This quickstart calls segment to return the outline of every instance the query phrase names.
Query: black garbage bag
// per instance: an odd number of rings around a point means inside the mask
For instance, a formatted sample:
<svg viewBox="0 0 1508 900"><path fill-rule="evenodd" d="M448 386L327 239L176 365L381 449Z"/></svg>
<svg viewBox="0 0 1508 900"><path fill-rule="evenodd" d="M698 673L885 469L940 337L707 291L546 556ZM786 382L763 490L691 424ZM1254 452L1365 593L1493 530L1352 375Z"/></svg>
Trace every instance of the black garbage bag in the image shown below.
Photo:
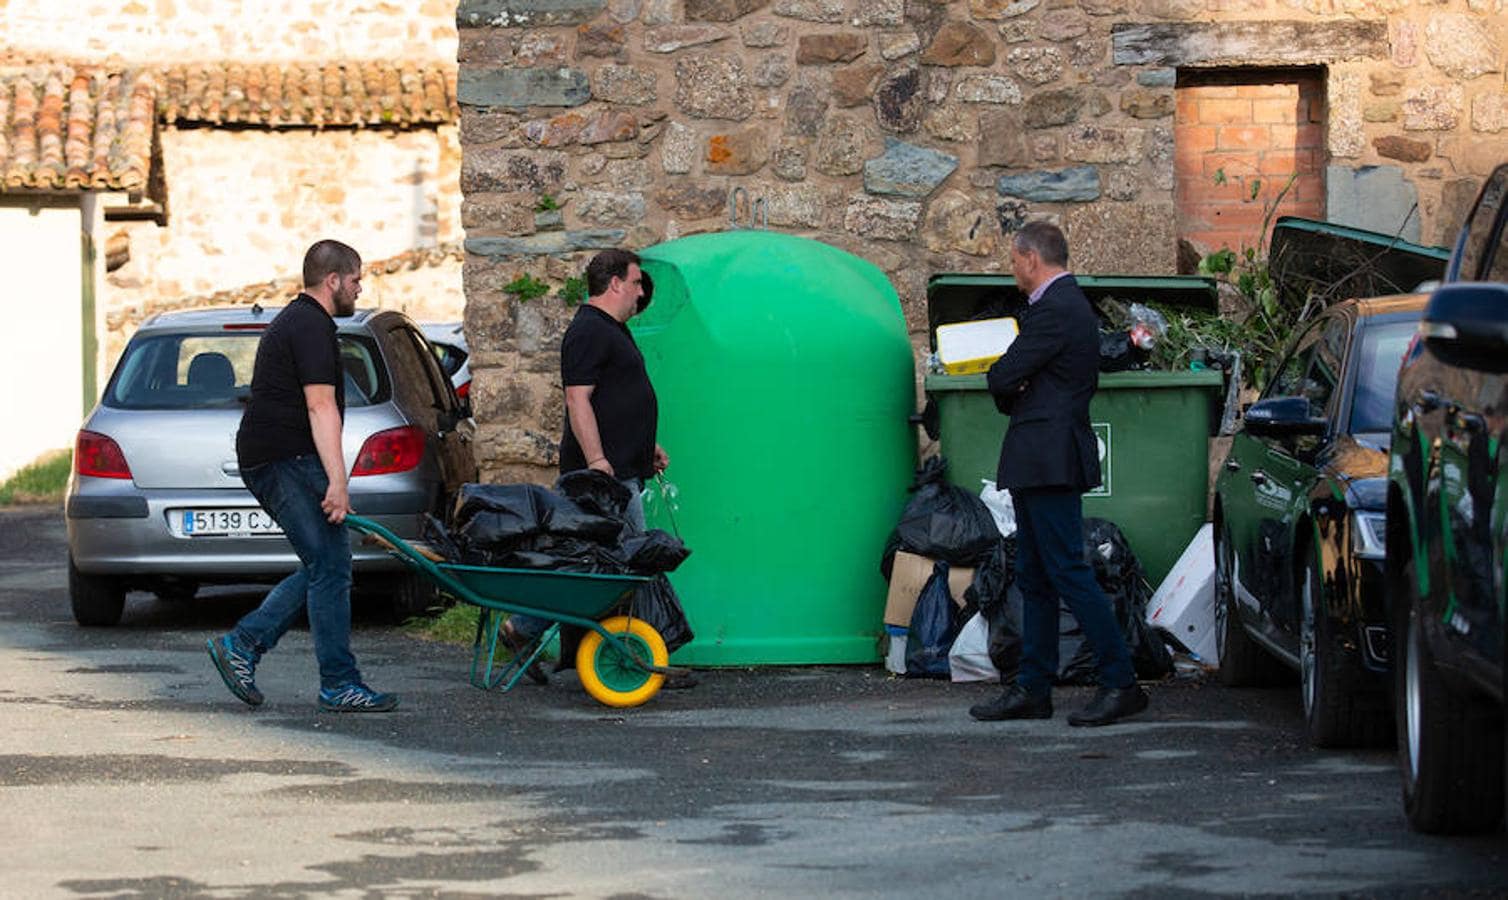
<svg viewBox="0 0 1508 900"><path fill-rule="evenodd" d="M963 624L948 587L949 565L939 560L934 566L933 573L920 593L909 624L906 654L906 677L947 678L950 672L947 656Z"/></svg>
<svg viewBox="0 0 1508 900"><path fill-rule="evenodd" d="M646 532L630 535L623 540L622 549L628 570L636 574L656 574L674 571L690 554L690 549L679 539L660 529L651 529Z"/></svg>
<svg viewBox="0 0 1508 900"><path fill-rule="evenodd" d="M984 617L988 628L988 652L992 662L1001 675L1002 684L1012 681L1019 667L1021 648L1020 622L1022 610L1020 593L1014 582L1014 566L1016 543L1014 538L1001 538L987 558L976 568L973 580L964 593L965 607L976 607Z"/></svg>
<svg viewBox="0 0 1508 900"><path fill-rule="evenodd" d="M1084 521L1085 551L1101 590L1111 602L1117 623L1130 651L1136 675L1141 679L1160 679L1172 672L1173 666L1171 655L1161 637L1145 624L1146 609L1152 593L1143 569L1120 529L1111 521L1087 517ZM1061 632L1059 684L1095 684L1095 670L1092 652L1065 608L1063 617L1065 630ZM1073 633L1065 629L1072 623Z"/></svg>
<svg viewBox="0 0 1508 900"><path fill-rule="evenodd" d="M459 561L462 557L462 552L443 523L431 513L425 513L422 522L422 529L421 533L424 541L445 559Z"/></svg>
<svg viewBox="0 0 1508 900"><path fill-rule="evenodd" d="M573 501L587 513L623 520L628 503L632 498L630 489L615 477L595 469L581 469L562 474L555 483L554 490Z"/></svg>
<svg viewBox="0 0 1508 900"><path fill-rule="evenodd" d="M458 497L455 519L459 527L452 533L463 552L485 551L495 553L525 548L523 544L543 533L614 544L623 529L622 520L587 512L570 499L535 484L485 485L469 484L463 486Z"/></svg>
<svg viewBox="0 0 1508 900"><path fill-rule="evenodd" d="M636 592L630 602L630 615L645 621L655 628L664 640L669 651L673 652L693 640L694 634L674 589L667 577L659 574Z"/></svg>
<svg viewBox="0 0 1508 900"><path fill-rule="evenodd" d="M1022 643L1020 625L1023 608L1023 599L1019 587L1013 583L1006 591L1005 601L995 613L985 613L988 630L987 653L999 673L1002 684L1009 684L1013 682L1019 670L1022 653Z"/></svg>
<svg viewBox="0 0 1508 900"><path fill-rule="evenodd" d="M1100 358L1099 370L1104 373L1143 369L1151 356L1150 351L1144 350L1136 345L1128 331L1124 330L1101 331L1099 341Z"/></svg>
<svg viewBox="0 0 1508 900"><path fill-rule="evenodd" d="M903 550L954 565L975 567L990 554L1001 535L987 507L977 495L946 481L946 461L938 455L928 459L918 471L910 489L913 493L896 528L888 540L881 562L881 571L886 579L890 579L895 551Z"/></svg>

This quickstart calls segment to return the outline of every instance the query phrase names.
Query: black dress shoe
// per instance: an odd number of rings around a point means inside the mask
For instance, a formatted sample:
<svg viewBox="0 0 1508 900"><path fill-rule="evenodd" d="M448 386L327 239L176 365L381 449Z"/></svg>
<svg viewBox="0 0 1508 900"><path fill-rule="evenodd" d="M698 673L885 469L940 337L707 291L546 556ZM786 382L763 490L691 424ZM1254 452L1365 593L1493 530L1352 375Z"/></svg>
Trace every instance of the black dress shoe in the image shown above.
<svg viewBox="0 0 1508 900"><path fill-rule="evenodd" d="M1082 709L1069 715L1068 721L1071 726L1103 726L1144 711L1150 702L1146 691L1137 684L1124 688L1100 688L1091 702Z"/></svg>
<svg viewBox="0 0 1508 900"><path fill-rule="evenodd" d="M1024 719L1047 719L1052 717L1053 711L1050 695L1034 696L1017 687L1013 686L1006 689L1001 696L991 701L970 706L969 713L974 719L982 721L994 721Z"/></svg>

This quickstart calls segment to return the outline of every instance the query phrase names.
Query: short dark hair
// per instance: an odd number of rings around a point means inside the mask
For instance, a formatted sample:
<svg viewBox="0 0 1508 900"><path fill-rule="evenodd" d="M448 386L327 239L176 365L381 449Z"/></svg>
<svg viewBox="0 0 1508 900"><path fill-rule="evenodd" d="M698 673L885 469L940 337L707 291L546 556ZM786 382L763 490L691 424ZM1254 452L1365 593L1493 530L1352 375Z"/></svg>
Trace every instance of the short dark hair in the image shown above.
<svg viewBox="0 0 1508 900"><path fill-rule="evenodd" d="M362 265L360 256L353 248L339 241L326 239L315 242L307 251L303 263L303 281L305 288L314 287L321 283L329 274L350 275L358 273Z"/></svg>
<svg viewBox="0 0 1508 900"><path fill-rule="evenodd" d="M1068 246L1064 234L1057 226L1045 221L1038 220L1024 224L1014 235L1013 246L1019 253L1034 252L1047 264L1066 268L1068 261Z"/></svg>
<svg viewBox="0 0 1508 900"><path fill-rule="evenodd" d="M590 260L586 268L587 288L589 297L599 296L608 290L612 278L626 279L629 266L640 264L640 257L635 253L628 250L614 248L601 251Z"/></svg>

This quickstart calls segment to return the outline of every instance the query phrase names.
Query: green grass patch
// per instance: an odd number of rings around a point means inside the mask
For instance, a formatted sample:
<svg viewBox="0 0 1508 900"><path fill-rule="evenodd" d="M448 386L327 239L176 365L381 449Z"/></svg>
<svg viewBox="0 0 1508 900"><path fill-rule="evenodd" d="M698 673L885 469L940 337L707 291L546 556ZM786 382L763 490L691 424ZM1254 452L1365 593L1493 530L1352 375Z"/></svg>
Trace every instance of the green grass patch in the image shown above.
<svg viewBox="0 0 1508 900"><path fill-rule="evenodd" d="M402 625L404 631L420 639L462 646L471 646L475 640L478 620L481 614L480 608L466 603L457 603L434 615L411 618ZM558 642L553 639L540 659L549 660L556 658L559 653ZM497 660L506 661L512 658L506 643L500 640L497 652Z"/></svg>
<svg viewBox="0 0 1508 900"><path fill-rule="evenodd" d="M474 640L480 612L478 607L463 603L456 603L436 615L411 618L402 625L405 631L421 638L449 644L470 645Z"/></svg>
<svg viewBox="0 0 1508 900"><path fill-rule="evenodd" d="M0 485L0 506L23 504L61 503L63 498L72 463L71 451L53 451L19 470L9 479Z"/></svg>

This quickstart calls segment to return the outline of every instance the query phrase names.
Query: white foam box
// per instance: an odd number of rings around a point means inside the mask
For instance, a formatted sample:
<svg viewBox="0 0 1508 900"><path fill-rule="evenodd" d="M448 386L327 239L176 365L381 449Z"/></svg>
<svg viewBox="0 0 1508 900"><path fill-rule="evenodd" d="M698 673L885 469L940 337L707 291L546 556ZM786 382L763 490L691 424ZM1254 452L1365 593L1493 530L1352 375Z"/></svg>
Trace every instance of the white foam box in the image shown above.
<svg viewBox="0 0 1508 900"><path fill-rule="evenodd" d="M1202 526L1153 595L1148 605L1146 624L1165 632L1177 642L1210 666L1218 664L1218 650L1215 629L1215 568L1212 524L1207 523Z"/></svg>
<svg viewBox="0 0 1508 900"><path fill-rule="evenodd" d="M983 373L1004 353L1019 333L1018 322L1012 317L997 318L942 325L936 329L938 358L947 373L955 375Z"/></svg>

